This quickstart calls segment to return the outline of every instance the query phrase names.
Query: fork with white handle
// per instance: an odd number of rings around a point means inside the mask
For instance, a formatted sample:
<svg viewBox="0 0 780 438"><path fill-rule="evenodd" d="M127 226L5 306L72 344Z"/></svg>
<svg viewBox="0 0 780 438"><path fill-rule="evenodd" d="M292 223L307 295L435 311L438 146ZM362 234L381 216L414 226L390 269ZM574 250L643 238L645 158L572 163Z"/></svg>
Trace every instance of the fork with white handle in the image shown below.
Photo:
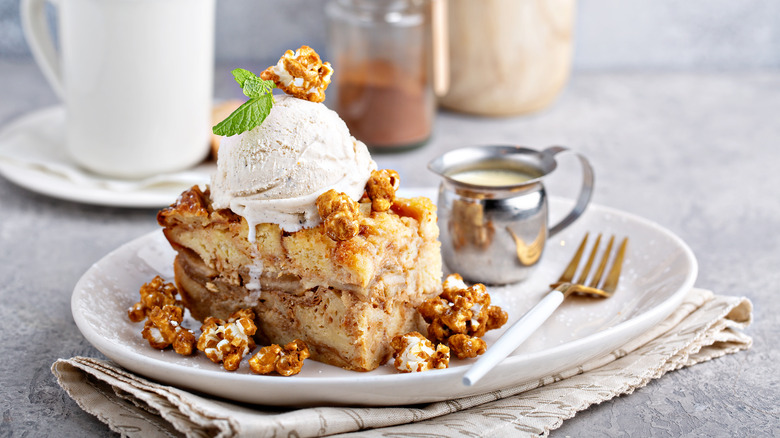
<svg viewBox="0 0 780 438"><path fill-rule="evenodd" d="M587 243L589 235L587 232L573 258L557 282L550 285L553 289L536 305L505 331L492 347L485 352L463 376L463 384L467 386L473 385L524 342L544 323L569 295L578 294L600 298L610 298L617 288L628 241L625 237L617 250L606 278L602 283L602 278L607 268L615 238L611 237L595 272L588 283L587 279L597 255L602 235L600 233L576 282L574 278Z"/></svg>

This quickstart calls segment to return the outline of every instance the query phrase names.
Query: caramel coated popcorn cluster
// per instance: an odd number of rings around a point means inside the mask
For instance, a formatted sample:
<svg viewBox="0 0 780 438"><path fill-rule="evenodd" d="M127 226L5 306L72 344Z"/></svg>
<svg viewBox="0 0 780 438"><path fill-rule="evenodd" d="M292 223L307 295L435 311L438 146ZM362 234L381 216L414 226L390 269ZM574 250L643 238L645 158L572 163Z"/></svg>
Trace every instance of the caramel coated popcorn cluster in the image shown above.
<svg viewBox="0 0 780 438"><path fill-rule="evenodd" d="M461 359L474 357L485 352L486 347L484 341L480 338L489 330L503 326L507 320L507 314L499 306L490 306L490 297L483 284L478 284L468 287L459 274L452 274L444 280L442 294L425 302L417 309L428 324L428 337L435 342L447 343L455 356Z"/></svg>
<svg viewBox="0 0 780 438"><path fill-rule="evenodd" d="M328 62L323 63L318 54L311 48L304 45L294 52L290 50L286 51L276 65L269 67L261 73L260 78L264 80L270 80L286 93L297 98L314 102L323 102L325 98L325 91L330 83L333 70Z"/></svg>
<svg viewBox="0 0 780 438"><path fill-rule="evenodd" d="M467 334L456 334L449 337L447 340L451 350L456 357L460 359L472 358L485 353L486 349L486 344L484 340L478 337L466 335Z"/></svg>
<svg viewBox="0 0 780 438"><path fill-rule="evenodd" d="M316 203L320 217L322 218L326 234L335 241L349 240L360 232L361 214L359 204L346 194L332 189L318 196ZM371 209L376 212L386 212L392 205L395 199L395 194L400 184L400 177L395 170L386 169L373 171L366 185L364 196L360 203L371 201Z"/></svg>
<svg viewBox="0 0 780 438"><path fill-rule="evenodd" d="M380 212L387 211L392 205L395 198L395 194L400 185L400 178L398 174L395 170L387 169L382 170L377 170L373 171L366 185L366 193L372 202L372 210Z"/></svg>
<svg viewBox="0 0 780 438"><path fill-rule="evenodd" d="M289 376L297 374L301 371L303 365L303 361L311 355L307 346L303 341L297 339L282 347L275 344L261 348L256 354L249 359L250 370L257 374L269 374L275 372L283 376Z"/></svg>
<svg viewBox="0 0 780 438"><path fill-rule="evenodd" d="M427 371L433 369L440 369L447 368L449 364L450 354L450 348L443 344L439 344L434 348L433 343L421 334L417 332L413 332L394 337L391 342L391 346L394 351L394 366L400 372L407 373Z"/></svg>
<svg viewBox="0 0 780 438"><path fill-rule="evenodd" d="M182 308L174 305L166 305L162 308L158 307L154 307L150 313L142 331L143 338L148 340L151 347L162 350L172 345L175 352L182 355L191 355L195 349L196 339L193 332L181 326L183 316L183 312Z"/></svg>
<svg viewBox="0 0 780 438"><path fill-rule="evenodd" d="M416 372L448 367L451 354L460 359L472 358L485 353L487 346L482 337L486 331L500 327L506 323L508 314L499 307L490 305L490 297L482 283L468 287L459 274L452 274L445 279L441 295L423 302L417 309L428 324L427 338L416 331L393 338L391 346L394 350L395 368L401 372Z"/></svg>
<svg viewBox="0 0 780 438"><path fill-rule="evenodd" d="M150 282L145 284L140 288L141 300L128 310L128 318L134 322L140 322L146 318L141 334L153 348L162 350L172 346L175 352L182 355L190 355L199 349L213 362L222 364L225 370L234 371L239 367L241 360L256 347L253 336L258 330L254 322L255 314L251 309L242 309L232 314L226 321L212 317L207 318L201 327L201 336L196 338L192 331L182 326L184 309L175 298L179 291L174 284L165 282L161 277L157 276ZM249 360L251 371L260 374L275 372L285 377L299 373L306 358L310 357L310 353L304 341L296 340L282 347L275 345L263 348Z"/></svg>
<svg viewBox="0 0 780 438"><path fill-rule="evenodd" d="M197 342L197 349L205 353L210 360L215 363L222 363L225 370L232 371L238 369L241 360L256 346L252 336L258 331L254 321L255 316L253 311L248 309L241 309L230 316L227 321L212 317L207 318L201 327L202 333Z"/></svg>
<svg viewBox="0 0 780 438"><path fill-rule="evenodd" d="M132 306L128 311L128 316L131 321L136 322L141 322L148 316L155 307L161 308L167 305L179 306L179 302L175 299L178 292L175 285L171 283L167 283L158 275L151 281L142 285L140 289L141 300Z"/></svg>
<svg viewBox="0 0 780 438"><path fill-rule="evenodd" d="M325 230L329 237L334 240L339 241L347 240L357 235L360 229L360 214L357 203L344 193L340 193L332 189L317 197L316 203L320 217L323 219Z"/></svg>
<svg viewBox="0 0 780 438"><path fill-rule="evenodd" d="M159 349L165 349L171 346L178 353L184 355L192 354L195 343L195 337L193 333L181 325L182 321L183 309L180 302L176 298L178 291L174 284L165 282L159 275L151 281L142 285L139 291L141 296L140 301L128 309L128 318L134 322L140 322L146 319L142 332L143 338L147 340L152 348Z"/></svg>

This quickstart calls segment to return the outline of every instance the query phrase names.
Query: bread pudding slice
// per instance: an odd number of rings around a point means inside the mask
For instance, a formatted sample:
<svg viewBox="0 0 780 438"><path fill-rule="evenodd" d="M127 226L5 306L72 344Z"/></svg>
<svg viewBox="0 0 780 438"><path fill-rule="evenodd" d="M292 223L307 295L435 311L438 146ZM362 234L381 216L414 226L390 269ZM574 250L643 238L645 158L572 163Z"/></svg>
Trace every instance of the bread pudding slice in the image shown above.
<svg viewBox="0 0 780 438"><path fill-rule="evenodd" d="M339 242L330 238L322 224L295 232L285 232L276 224L265 223L257 225L252 243L246 219L227 209L213 209L209 192L195 186L183 193L173 205L160 211L157 217L166 237L178 254L175 260L175 279L185 305L196 319L202 320L209 316L225 318L240 308L252 308L255 312L259 343L285 344L295 339L302 339L308 345L313 359L351 370L369 371L386 362L392 354L390 342L394 336L422 329L426 326L415 309L424 301L438 294L441 288L442 266L435 207L427 198L395 199L387 212L372 211L370 201L359 203L361 214L359 234Z"/></svg>

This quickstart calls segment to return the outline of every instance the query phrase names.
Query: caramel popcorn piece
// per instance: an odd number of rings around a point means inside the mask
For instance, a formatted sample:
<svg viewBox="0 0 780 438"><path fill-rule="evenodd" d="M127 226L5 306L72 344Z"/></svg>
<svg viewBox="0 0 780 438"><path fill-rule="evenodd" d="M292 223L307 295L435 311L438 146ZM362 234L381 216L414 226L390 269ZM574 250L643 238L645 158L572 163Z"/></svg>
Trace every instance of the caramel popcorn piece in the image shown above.
<svg viewBox="0 0 780 438"><path fill-rule="evenodd" d="M490 306L490 297L484 285L479 283L469 287L465 283L460 275L452 274L444 280L442 294L423 303L418 307L418 311L429 324L428 331L429 337L437 342L445 342L453 335L462 334L474 337L482 337L486 331L500 327L507 322L507 314L499 306Z"/></svg>
<svg viewBox="0 0 780 438"><path fill-rule="evenodd" d="M157 349L164 349L172 345L175 352L182 355L191 355L196 343L196 339L193 333L189 330L181 326L183 312L181 307L173 305L166 305L162 308L154 307L150 313L142 331L143 338L149 341L150 346Z"/></svg>
<svg viewBox="0 0 780 438"><path fill-rule="evenodd" d="M360 216L358 204L347 195L331 189L317 197L316 204L321 218L322 218L326 233L332 239L338 241L347 240L357 235L360 230Z"/></svg>
<svg viewBox="0 0 780 438"><path fill-rule="evenodd" d="M496 329L501 327L506 323L508 319L508 315L506 311L497 306L490 306L488 309L487 321L484 325L486 331Z"/></svg>
<svg viewBox="0 0 780 438"><path fill-rule="evenodd" d="M275 344L261 348L256 354L249 359L249 364L252 371L257 374L268 374L275 372L283 376L291 376L299 373L302 368L304 360L311 356L307 345L302 341L297 339L282 347Z"/></svg>
<svg viewBox="0 0 780 438"><path fill-rule="evenodd" d="M416 332L412 332L394 337L391 342L391 346L394 350L394 366L399 372L406 373L427 371L433 369L442 369L448 367L450 355L450 348L443 344L438 344L435 349L432 343L420 333Z"/></svg>
<svg viewBox="0 0 780 438"><path fill-rule="evenodd" d="M345 211L337 211L326 217L324 221L326 232L331 239L338 241L348 240L357 235L360 229L359 224L359 220Z"/></svg>
<svg viewBox="0 0 780 438"><path fill-rule="evenodd" d="M372 171L371 175L366 185L366 192L372 203L372 208L374 211L381 212L387 211L392 205L395 198L395 194L400 185L400 178L398 174L395 170L388 169Z"/></svg>
<svg viewBox="0 0 780 438"><path fill-rule="evenodd" d="M311 48L304 45L294 52L290 50L286 51L275 66L269 67L261 73L260 78L264 80L271 80L282 90L289 95L314 102L323 102L325 98L325 91L330 83L333 70L328 62L323 63L317 53Z"/></svg>
<svg viewBox="0 0 780 438"><path fill-rule="evenodd" d="M157 276L151 281L141 286L140 291L141 299L128 310L128 316L131 321L135 322L139 322L145 319L151 312L156 307L162 308L167 305L171 305L178 306L179 304L175 297L178 291L175 285L171 283L165 283L161 276Z"/></svg>
<svg viewBox="0 0 780 438"><path fill-rule="evenodd" d="M201 328L202 333L197 343L197 349L204 352L209 359L215 363L222 362L225 369L231 371L238 369L240 361L256 346L252 337L256 332L257 328L254 322L255 315L251 309L241 309L230 316L227 321L211 317L206 319Z"/></svg>
<svg viewBox="0 0 780 438"><path fill-rule="evenodd" d="M429 324L427 331L428 335L431 339L442 341L447 339L455 333L445 325L439 316L449 312L449 306L446 301L438 297L436 297L422 303L418 308L418 311Z"/></svg>
<svg viewBox="0 0 780 438"><path fill-rule="evenodd" d="M274 344L269 346L263 347L253 356L249 360L250 369L257 374L268 374L274 372L277 361L283 354L283 348L276 344Z"/></svg>
<svg viewBox="0 0 780 438"><path fill-rule="evenodd" d="M457 335L450 336L447 341L451 352L459 359L473 358L486 352L486 343L482 338L461 334L455 334Z"/></svg>
<svg viewBox="0 0 780 438"><path fill-rule="evenodd" d="M339 210L346 211L352 214L358 214L358 208L357 203L344 193L340 193L333 189L331 189L317 197L316 203L319 214L323 219L334 212Z"/></svg>
<svg viewBox="0 0 780 438"><path fill-rule="evenodd" d="M442 283L443 294L446 294L446 296L451 296L455 294L458 294L461 290L468 289L468 286L465 282L460 274L455 273L448 275Z"/></svg>

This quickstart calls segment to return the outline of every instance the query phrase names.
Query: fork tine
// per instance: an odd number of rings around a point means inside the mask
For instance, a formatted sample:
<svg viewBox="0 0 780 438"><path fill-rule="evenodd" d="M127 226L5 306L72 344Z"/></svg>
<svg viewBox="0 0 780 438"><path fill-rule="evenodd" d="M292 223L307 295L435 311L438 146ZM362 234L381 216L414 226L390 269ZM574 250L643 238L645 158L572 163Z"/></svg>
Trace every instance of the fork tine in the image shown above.
<svg viewBox="0 0 780 438"><path fill-rule="evenodd" d="M590 233L586 233L574 256L568 265L559 279L558 282L571 283L575 274L588 239Z"/></svg>
<svg viewBox="0 0 780 438"><path fill-rule="evenodd" d="M602 258L600 262L596 272L593 277L589 286L595 288L597 288L600 282L607 264L614 242L614 234L610 239L608 243Z"/></svg>
<svg viewBox="0 0 780 438"><path fill-rule="evenodd" d="M596 257L602 236L602 234L599 234L593 246L589 257L587 261L580 274L579 280L575 283L584 285L586 281L591 268Z"/></svg>
<svg viewBox="0 0 780 438"><path fill-rule="evenodd" d="M604 285L602 289L607 292L611 293L616 290L621 272L628 240L626 236L621 243L610 270Z"/></svg>

